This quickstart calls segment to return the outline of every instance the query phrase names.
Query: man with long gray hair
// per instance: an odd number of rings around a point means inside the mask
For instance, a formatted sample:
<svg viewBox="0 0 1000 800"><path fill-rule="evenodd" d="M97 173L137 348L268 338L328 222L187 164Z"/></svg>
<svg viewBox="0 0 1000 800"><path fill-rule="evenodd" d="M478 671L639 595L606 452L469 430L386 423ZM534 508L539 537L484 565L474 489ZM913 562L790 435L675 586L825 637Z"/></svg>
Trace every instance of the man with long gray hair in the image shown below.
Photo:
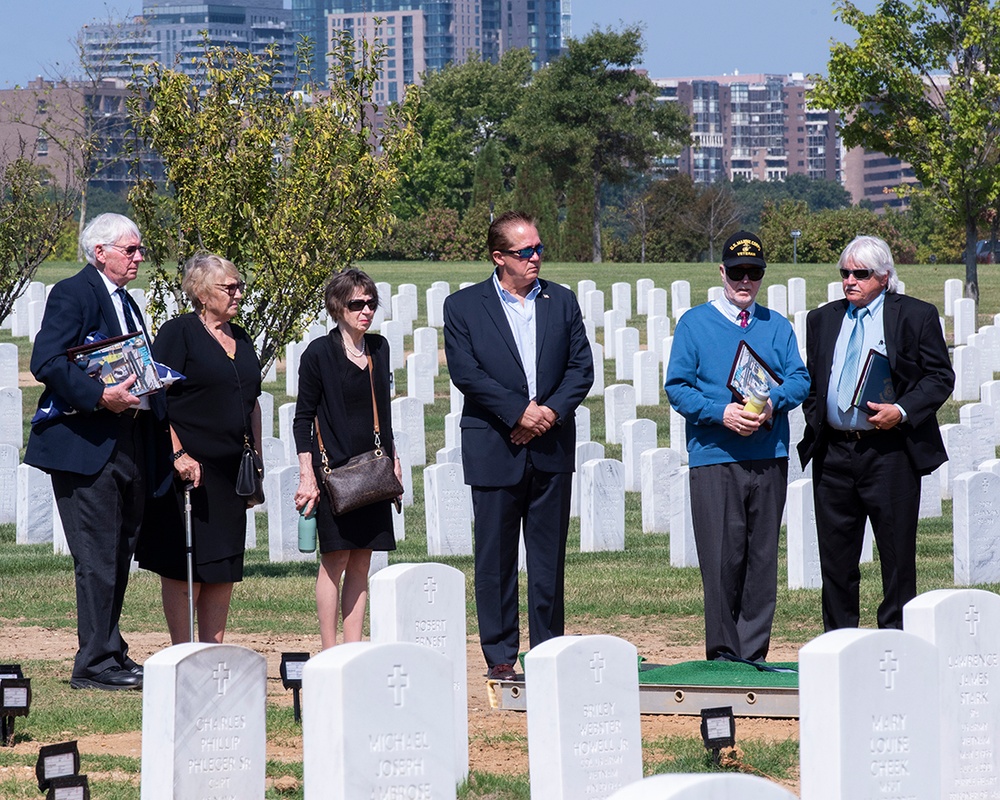
<svg viewBox="0 0 1000 800"><path fill-rule="evenodd" d="M947 460L935 413L953 392L954 376L935 306L899 293L896 272L888 244L875 236L859 236L845 247L838 264L845 297L810 312L807 318L807 366L811 379L810 393L803 405L807 428L798 448L803 465L813 459L813 489L822 578L822 605L825 630L859 626L860 560L866 520L870 518L878 547L884 595L876 616L879 628L902 628L903 606L916 595L916 535L922 478ZM887 376L881 381L865 383L866 366L869 374Z"/></svg>

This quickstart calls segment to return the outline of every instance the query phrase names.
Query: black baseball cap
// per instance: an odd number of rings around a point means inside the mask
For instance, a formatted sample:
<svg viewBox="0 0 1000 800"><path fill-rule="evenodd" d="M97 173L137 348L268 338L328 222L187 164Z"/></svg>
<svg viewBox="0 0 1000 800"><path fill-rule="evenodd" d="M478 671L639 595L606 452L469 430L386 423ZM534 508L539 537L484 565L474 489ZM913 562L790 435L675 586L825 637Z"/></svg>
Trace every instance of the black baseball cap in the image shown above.
<svg viewBox="0 0 1000 800"><path fill-rule="evenodd" d="M766 268L762 244L758 236L746 231L740 231L730 236L724 245L722 263L723 267L730 267L747 265Z"/></svg>

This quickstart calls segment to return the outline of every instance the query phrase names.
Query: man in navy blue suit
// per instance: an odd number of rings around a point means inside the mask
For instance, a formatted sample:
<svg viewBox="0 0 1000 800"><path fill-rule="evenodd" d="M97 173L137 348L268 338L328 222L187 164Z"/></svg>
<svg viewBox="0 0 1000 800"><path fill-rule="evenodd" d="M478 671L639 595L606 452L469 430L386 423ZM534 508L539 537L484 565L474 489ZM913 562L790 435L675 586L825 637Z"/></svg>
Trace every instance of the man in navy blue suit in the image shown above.
<svg viewBox="0 0 1000 800"><path fill-rule="evenodd" d="M465 482L472 487L475 522L475 590L481 644L491 680L514 680L519 646L517 562L519 534L523 524L527 563L530 645L534 646L563 633L565 548L569 521L571 475L575 467L575 411L593 384L593 360L577 300L570 290L538 278L543 248L533 218L519 212L506 212L490 225L487 244L494 271L487 280L448 296L444 308L445 349L451 380L465 397L461 426Z"/></svg>
<svg viewBox="0 0 1000 800"><path fill-rule="evenodd" d="M142 686L142 668L128 656L128 647L119 632L119 618L146 497L170 472L169 459L156 459L155 435L165 433L165 405L161 392L140 399L129 392L134 376L115 386L105 386L68 359L66 349L83 344L88 335L95 332L111 337L143 329L140 311L123 287L136 277L145 252L136 223L120 214L101 214L89 223L81 234L81 245L89 263L78 274L57 283L51 290L29 364L34 377L45 386L38 408L50 407L55 396L66 411L33 425L24 461L49 473L75 569L79 646L71 678L72 688L133 689Z"/></svg>

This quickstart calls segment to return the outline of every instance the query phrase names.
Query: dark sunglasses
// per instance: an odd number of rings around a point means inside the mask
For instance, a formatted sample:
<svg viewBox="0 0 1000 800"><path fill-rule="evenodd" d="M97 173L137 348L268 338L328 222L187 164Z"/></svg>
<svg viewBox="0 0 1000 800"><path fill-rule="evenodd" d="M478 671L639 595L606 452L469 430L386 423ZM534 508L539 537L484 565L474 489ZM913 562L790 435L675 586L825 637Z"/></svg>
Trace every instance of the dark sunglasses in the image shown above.
<svg viewBox="0 0 1000 800"><path fill-rule="evenodd" d="M765 272L765 268L757 266L737 266L733 267L726 267L725 271L728 278L735 283L741 282L746 277L755 282L762 279Z"/></svg>
<svg viewBox="0 0 1000 800"><path fill-rule="evenodd" d="M374 311L377 309L378 303L376 299L362 300L364 299L354 299L347 302L346 307L352 312L358 312L367 306L370 310Z"/></svg>
<svg viewBox="0 0 1000 800"><path fill-rule="evenodd" d="M543 253L544 248L543 244L539 244L532 247L527 247L516 250L501 250L502 253L515 256L520 259L525 260L529 260L536 252L540 258Z"/></svg>
<svg viewBox="0 0 1000 800"><path fill-rule="evenodd" d="M107 246L113 247L120 250L128 257L133 257L138 250L141 256L145 257L148 249L144 246L131 245L127 246L122 246L115 244L108 244Z"/></svg>
<svg viewBox="0 0 1000 800"><path fill-rule="evenodd" d="M215 284L216 287L224 291L233 298L238 290L241 293L245 292L246 284L243 280L232 283L222 284Z"/></svg>
<svg viewBox="0 0 1000 800"><path fill-rule="evenodd" d="M841 268L839 271L842 278L846 280L849 276L853 275L856 280L861 281L871 278L874 273L874 271L870 269L856 269L852 270Z"/></svg>

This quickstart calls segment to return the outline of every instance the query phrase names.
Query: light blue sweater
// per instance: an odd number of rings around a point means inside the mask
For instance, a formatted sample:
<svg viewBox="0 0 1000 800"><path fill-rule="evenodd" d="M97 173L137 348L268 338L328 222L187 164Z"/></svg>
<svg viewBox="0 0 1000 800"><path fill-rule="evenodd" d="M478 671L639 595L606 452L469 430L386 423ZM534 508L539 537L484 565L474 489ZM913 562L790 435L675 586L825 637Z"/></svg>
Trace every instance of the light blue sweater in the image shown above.
<svg viewBox="0 0 1000 800"><path fill-rule="evenodd" d="M789 447L788 411L802 403L808 393L810 383L808 373L800 357L793 328L785 318L758 304L747 328L743 328L729 320L709 302L686 311L677 324L671 350L665 387L670 403L686 420L687 447L690 467L722 463L788 457ZM727 405L737 399L726 385L740 340L744 340L784 382L770 392L774 412L771 431L763 427L745 438L723 426L723 414Z"/></svg>

